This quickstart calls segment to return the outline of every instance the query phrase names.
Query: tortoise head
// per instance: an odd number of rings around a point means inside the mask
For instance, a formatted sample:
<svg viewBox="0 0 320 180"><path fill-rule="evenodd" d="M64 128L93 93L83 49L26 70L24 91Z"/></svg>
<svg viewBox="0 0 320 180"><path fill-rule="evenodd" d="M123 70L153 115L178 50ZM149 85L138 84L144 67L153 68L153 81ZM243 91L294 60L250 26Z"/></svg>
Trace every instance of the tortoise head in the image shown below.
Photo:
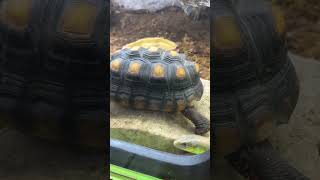
<svg viewBox="0 0 320 180"><path fill-rule="evenodd" d="M210 142L209 144L209 139L204 138L204 137L192 134L188 135L185 135L180 137L174 141L174 146L179 149L190 153L197 154L201 154L209 150Z"/></svg>

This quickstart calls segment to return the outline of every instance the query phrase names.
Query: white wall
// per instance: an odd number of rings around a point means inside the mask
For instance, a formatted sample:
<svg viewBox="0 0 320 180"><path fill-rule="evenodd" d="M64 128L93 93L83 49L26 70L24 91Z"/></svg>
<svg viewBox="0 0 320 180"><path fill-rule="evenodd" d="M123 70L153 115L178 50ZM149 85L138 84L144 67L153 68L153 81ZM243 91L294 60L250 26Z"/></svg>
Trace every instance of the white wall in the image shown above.
<svg viewBox="0 0 320 180"><path fill-rule="evenodd" d="M111 0L111 3L116 6L120 6L122 8L126 10L147 10L152 12L171 6L180 6L179 0Z"/></svg>

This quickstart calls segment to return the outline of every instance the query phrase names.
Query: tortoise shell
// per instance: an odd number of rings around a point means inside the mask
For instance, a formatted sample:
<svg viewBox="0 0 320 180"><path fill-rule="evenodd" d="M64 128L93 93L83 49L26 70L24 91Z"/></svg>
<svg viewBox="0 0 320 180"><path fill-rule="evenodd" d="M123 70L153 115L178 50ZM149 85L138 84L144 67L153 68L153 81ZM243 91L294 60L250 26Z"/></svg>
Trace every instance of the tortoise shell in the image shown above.
<svg viewBox="0 0 320 180"><path fill-rule="evenodd" d="M299 86L295 70L287 53L287 49L285 41L285 30L283 17L280 10L276 7L262 1L236 1L236 3L231 3L231 1L217 0L213 6L213 26L212 42L213 56L214 60L212 62L214 67L213 79L214 83L212 96L213 102L212 114L215 124L214 129L216 140L216 153L226 154L234 151L241 146L246 143L252 144L263 140L269 137L278 123L288 123L290 117L296 105L299 93ZM251 3L249 7L247 3Z"/></svg>
<svg viewBox="0 0 320 180"><path fill-rule="evenodd" d="M171 112L180 111L191 105L194 100L200 100L203 92L203 86L199 76L199 65L186 59L186 56L175 51L167 51L158 47L143 48L145 47L136 46L131 48L124 48L111 56L110 63L110 97L124 105L136 109L154 110L158 111Z"/></svg>
<svg viewBox="0 0 320 180"><path fill-rule="evenodd" d="M110 2L102 0L5 0L0 2L0 84L0 121L5 121L9 126L17 129L27 134L45 139L100 148L105 148L105 124L104 120L107 115L105 111L106 103L106 95L105 72L107 43L106 38L109 18L107 10Z"/></svg>

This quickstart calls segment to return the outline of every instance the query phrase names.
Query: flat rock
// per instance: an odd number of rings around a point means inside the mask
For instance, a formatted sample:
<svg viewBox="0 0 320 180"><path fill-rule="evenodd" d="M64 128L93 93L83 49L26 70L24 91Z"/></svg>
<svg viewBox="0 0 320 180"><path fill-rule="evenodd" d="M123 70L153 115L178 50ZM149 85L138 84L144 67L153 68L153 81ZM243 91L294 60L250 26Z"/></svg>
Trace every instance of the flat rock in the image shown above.
<svg viewBox="0 0 320 180"><path fill-rule="evenodd" d="M276 132L272 138L273 145L279 150L280 154L290 162L294 166L311 179L320 179L320 107L320 62L313 59L304 58L296 55L290 54L292 60L297 72L300 83L300 94L296 108L290 119L289 123L278 127Z"/></svg>
<svg viewBox="0 0 320 180"><path fill-rule="evenodd" d="M173 141L180 136L190 134L194 134L194 128L193 124L180 113L171 114L162 112L134 110L125 108L118 104L113 101L110 105L110 116L111 138L118 139L137 144L149 147L155 149L170 152L179 153L178 149L175 149L173 145ZM194 106L196 110L210 120L210 81L202 80L204 87L204 92L202 97L200 101L194 102ZM210 137L209 133L203 135L208 138Z"/></svg>

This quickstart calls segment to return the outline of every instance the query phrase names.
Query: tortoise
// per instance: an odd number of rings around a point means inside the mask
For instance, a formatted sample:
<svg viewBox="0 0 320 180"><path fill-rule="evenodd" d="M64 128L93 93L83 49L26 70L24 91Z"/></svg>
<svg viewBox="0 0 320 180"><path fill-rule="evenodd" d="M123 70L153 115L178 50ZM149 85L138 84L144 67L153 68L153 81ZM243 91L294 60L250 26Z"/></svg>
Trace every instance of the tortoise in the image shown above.
<svg viewBox="0 0 320 180"><path fill-rule="evenodd" d="M213 78L212 110L214 141L213 147L214 159L225 159L245 177L264 180L283 179L308 179L285 161L276 153L268 139L272 134L277 125L288 123L291 115L297 103L299 92L299 82L293 65L288 54L285 37L286 33L283 14L279 8L269 2L261 0L216 0L213 5L211 21L212 25L211 40L212 57L211 62L214 68Z"/></svg>
<svg viewBox="0 0 320 180"><path fill-rule="evenodd" d="M24 133L50 140L65 142L69 144L78 144L91 147L105 148L106 135L105 130L107 124L104 120L107 115L106 109L107 103L106 99L107 95L106 69L108 53L106 51L108 42L107 37L109 20L107 10L110 2L103 0L2 0L0 4L0 80L0 121L6 121L9 127L15 128Z"/></svg>
<svg viewBox="0 0 320 180"><path fill-rule="evenodd" d="M199 74L199 65L188 60L186 56L174 50L165 49L163 45L153 46L148 47L127 45L120 50L111 55L110 60L110 98L124 106L139 110L146 110L166 112L171 113L176 112L180 112L186 117L191 120L195 127L195 134L204 134L208 132L210 128L209 121L192 107L193 101L201 99L203 92L203 86ZM133 43L137 45L142 43ZM142 42L149 41L147 39Z"/></svg>

